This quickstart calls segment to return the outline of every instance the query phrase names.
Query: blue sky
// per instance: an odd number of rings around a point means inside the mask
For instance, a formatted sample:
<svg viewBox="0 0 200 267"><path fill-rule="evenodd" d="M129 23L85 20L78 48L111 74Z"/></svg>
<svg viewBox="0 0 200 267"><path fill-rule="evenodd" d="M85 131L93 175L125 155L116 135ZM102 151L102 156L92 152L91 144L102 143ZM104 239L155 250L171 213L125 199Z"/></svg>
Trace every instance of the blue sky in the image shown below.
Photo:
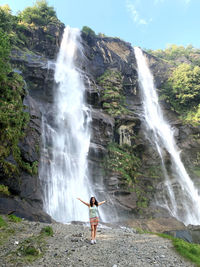
<svg viewBox="0 0 200 267"><path fill-rule="evenodd" d="M185 46L191 44L200 49L200 0L48 0L49 5L53 6L56 11L58 18L67 25L81 29L85 25L90 27L97 33L103 33L109 36L118 37L130 43L134 46L141 46L142 48L157 49L163 49L170 44L184 45ZM34 4L35 0L0 0L0 5L7 4L10 6L14 14L18 11Z"/></svg>

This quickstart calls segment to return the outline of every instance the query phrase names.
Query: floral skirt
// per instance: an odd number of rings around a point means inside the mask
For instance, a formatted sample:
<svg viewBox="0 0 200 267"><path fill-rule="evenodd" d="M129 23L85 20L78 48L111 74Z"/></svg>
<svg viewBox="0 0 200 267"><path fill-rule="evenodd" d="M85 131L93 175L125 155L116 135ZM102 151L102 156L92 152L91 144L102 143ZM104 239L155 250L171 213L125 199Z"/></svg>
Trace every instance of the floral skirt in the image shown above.
<svg viewBox="0 0 200 267"><path fill-rule="evenodd" d="M90 218L90 225L92 226L94 226L92 225L97 226L99 222L99 217L92 217L94 218Z"/></svg>

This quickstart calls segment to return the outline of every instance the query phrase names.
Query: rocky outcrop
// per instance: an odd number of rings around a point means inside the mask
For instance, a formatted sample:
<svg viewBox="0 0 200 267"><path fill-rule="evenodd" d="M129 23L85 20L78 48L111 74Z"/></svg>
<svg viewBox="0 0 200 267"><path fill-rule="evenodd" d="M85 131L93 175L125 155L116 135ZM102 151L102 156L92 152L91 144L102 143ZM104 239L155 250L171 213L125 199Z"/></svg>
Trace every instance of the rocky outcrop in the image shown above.
<svg viewBox="0 0 200 267"><path fill-rule="evenodd" d="M45 26L39 26L41 27L35 26L31 26L31 25L23 30L24 37L26 41L26 45L30 51L41 54L50 59L54 59L57 52L58 52L62 35L64 28L64 24L57 20L48 24Z"/></svg>

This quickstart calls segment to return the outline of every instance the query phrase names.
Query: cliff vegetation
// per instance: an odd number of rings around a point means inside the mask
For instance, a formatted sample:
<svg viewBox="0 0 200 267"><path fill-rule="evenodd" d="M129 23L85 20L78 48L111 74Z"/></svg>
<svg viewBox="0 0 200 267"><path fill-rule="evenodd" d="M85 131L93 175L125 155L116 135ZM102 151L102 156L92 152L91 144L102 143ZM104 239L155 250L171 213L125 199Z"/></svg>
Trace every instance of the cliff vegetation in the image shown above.
<svg viewBox="0 0 200 267"><path fill-rule="evenodd" d="M164 60L171 65L170 75L167 81L163 84L161 94L161 99L166 100L171 106L172 110L176 111L180 116L183 121L194 124L194 125L198 125L200 121L200 107L199 103L200 97L200 49L197 49L190 45L186 47L174 45L172 45L164 50L148 50L148 52L155 56Z"/></svg>

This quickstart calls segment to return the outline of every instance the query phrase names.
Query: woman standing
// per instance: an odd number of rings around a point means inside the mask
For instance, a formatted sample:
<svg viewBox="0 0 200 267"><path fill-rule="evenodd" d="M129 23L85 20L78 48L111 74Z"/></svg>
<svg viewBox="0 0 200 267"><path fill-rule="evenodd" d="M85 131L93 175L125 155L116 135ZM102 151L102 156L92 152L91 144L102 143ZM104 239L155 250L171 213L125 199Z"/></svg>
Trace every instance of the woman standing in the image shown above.
<svg viewBox="0 0 200 267"><path fill-rule="evenodd" d="M76 199L80 200L83 203L89 207L89 214L91 229L91 244L96 244L96 234L97 226L99 221L98 210L98 206L99 206L105 203L107 201L103 201L98 203L95 197L91 197L90 199L90 203L88 203L84 201L79 198Z"/></svg>

